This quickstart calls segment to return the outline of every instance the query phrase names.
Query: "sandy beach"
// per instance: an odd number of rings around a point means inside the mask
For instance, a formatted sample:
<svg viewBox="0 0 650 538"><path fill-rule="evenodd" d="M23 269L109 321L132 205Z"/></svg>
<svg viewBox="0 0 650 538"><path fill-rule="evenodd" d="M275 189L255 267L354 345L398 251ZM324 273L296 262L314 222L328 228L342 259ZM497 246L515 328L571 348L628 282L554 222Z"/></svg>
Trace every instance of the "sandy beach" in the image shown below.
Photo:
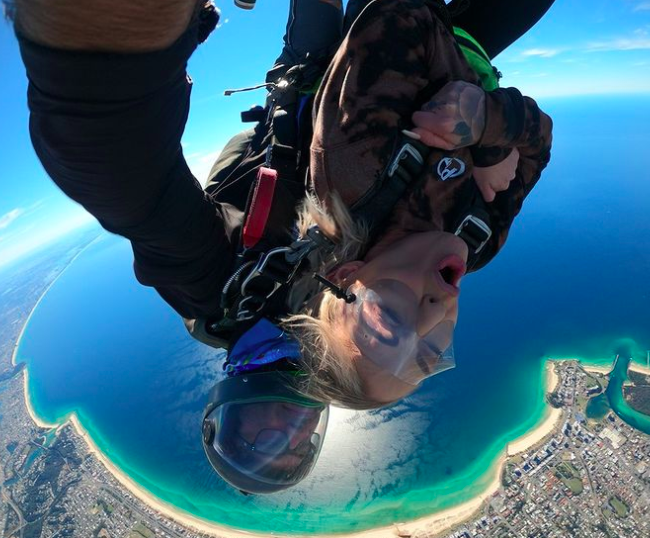
<svg viewBox="0 0 650 538"><path fill-rule="evenodd" d="M608 375L611 371L613 365L607 366L598 366L585 364L581 363L581 367L587 372L596 373L603 375Z"/></svg>
<svg viewBox="0 0 650 538"><path fill-rule="evenodd" d="M277 537L277 534L253 533L241 531L206 521L181 511L176 507L165 503L145 490L110 461L101 451L81 424L76 415L72 414L68 421L85 443L90 453L94 455L116 479L124 487L135 497L163 516L196 531L223 538ZM319 536L333 538L347 536L354 538L374 538L404 536L424 531L430 536L443 532L469 519L480 509L484 502L500 489L500 479L506 458L504 454L492 469L493 477L486 489L480 494L469 501L456 506L419 519L351 534L324 534ZM31 404L28 391L28 370L24 369L24 394L26 406L31 419L41 428L59 428L64 425L46 423L37 416Z"/></svg>
<svg viewBox="0 0 650 538"><path fill-rule="evenodd" d="M351 534L324 534L319 536L332 538L346 536L353 538L373 538L402 536L424 531L429 535L440 533L469 519L480 509L484 502L500 489L500 479L506 458L503 454L492 470L494 476L486 489L476 497L462 504L416 520ZM84 440L89 450L126 489L133 495L167 518L200 532L224 538L244 538L277 536L277 534L251 533L217 525L203 520L181 511L157 498L142 488L119 469L103 454L83 427L77 417L72 415L70 421L76 431Z"/></svg>
<svg viewBox="0 0 650 538"><path fill-rule="evenodd" d="M427 535L433 535L444 531L467 520L480 509L484 502L500 489L500 479L505 461L505 456L501 456L497 465L493 469L494 476L485 491L473 499L455 507L412 521L350 534L324 534L319 536L332 538L346 536L353 538L377 538L413 534L417 531L426 531ZM226 538L276 537L278 534L251 533L220 526L197 518L161 501L143 489L120 470L100 451L92 439L82 426L77 417L73 415L69 420L76 431L84 440L89 450L130 493L139 499L162 515L194 530L215 536Z"/></svg>
<svg viewBox="0 0 650 538"><path fill-rule="evenodd" d="M320 535L327 537L349 536L355 538L376 538L414 535L418 533L424 533L428 536L439 534L472 518L487 500L501 489L501 475L507 457L504 452L490 471L492 478L484 491L472 499L459 505L416 520L350 534L340 534ZM76 415L72 414L69 421L77 432L83 439L89 450L130 493L163 516L196 531L224 538L276 537L278 534L251 533L217 525L198 518L162 501L145 490L117 467L101 452L88 433L82 426ZM536 428L508 445L507 456L525 451L551 433L561 417L561 410L551 408L544 421ZM27 369L24 369L24 397L27 410L34 423L43 428L63 427L63 425L46 423L37 416L32 406L28 389L29 378ZM546 367L546 391L553 391L558 381L558 377L550 360ZM15 364L17 354L24 332L33 313L55 280L43 294L28 317L15 346L12 361Z"/></svg>
<svg viewBox="0 0 650 538"><path fill-rule="evenodd" d="M641 365L637 363L632 362L629 367L629 369L635 372L648 376L650 376L650 370L647 366Z"/></svg>
<svg viewBox="0 0 650 538"><path fill-rule="evenodd" d="M333 537L349 536L353 538L376 538L414 535L419 532L432 536L446 531L472 518L481 508L483 503L501 489L501 475L506 459L506 454L502 454L497 463L491 470L492 478L485 490L471 500L454 507L411 521L356 533L320 535L326 537ZM177 508L162 501L145 490L119 469L103 454L83 427L74 413L69 420L76 431L83 439L89 450L130 493L163 516L196 531L223 538L245 538L278 536L269 534L241 531L211 523L181 511ZM561 418L561 410L552 408L548 415L538 427L510 444L507 451L508 456L525 451L536 444L551 433ZM24 370L24 390L26 406L31 417L37 425L47 428L60 426L46 423L37 417L31 405L28 390L28 372ZM546 391L551 392L557 384L558 377L550 360L546 368Z"/></svg>
<svg viewBox="0 0 650 538"><path fill-rule="evenodd" d="M509 443L507 449L507 455L512 456L526 451L540 442L546 437L552 433L559 424L562 418L562 410L547 405L547 412L544 420L538 427L519 438ZM555 371L554 362L549 360L546 364L546 387L545 392L550 393L554 391L559 381L559 377Z"/></svg>
<svg viewBox="0 0 650 538"><path fill-rule="evenodd" d="M415 520L351 534L322 534L323 537L334 537L349 536L353 538L373 538L401 536L424 532L431 536L441 533L468 520L478 512L483 504L501 488L501 476L507 455L503 454L491 470L492 478L485 490L472 499L457 506ZM72 414L70 421L75 430L83 439L89 450L124 487L133 495L165 517L197 531L225 538L250 538L251 536L268 537L273 535L261 533L251 533L220 526L203 520L181 511L177 508L162 501L145 490L113 464L99 449L88 433L83 427L76 416ZM525 451L536 444L553 431L561 416L560 409L553 409L539 427L510 444L508 448L508 456ZM54 427L55 425L45 423L36 416L29 401L27 386L27 370L25 370L25 399L30 416L41 427ZM552 391L558 382L558 378L550 361L546 370L547 391Z"/></svg>

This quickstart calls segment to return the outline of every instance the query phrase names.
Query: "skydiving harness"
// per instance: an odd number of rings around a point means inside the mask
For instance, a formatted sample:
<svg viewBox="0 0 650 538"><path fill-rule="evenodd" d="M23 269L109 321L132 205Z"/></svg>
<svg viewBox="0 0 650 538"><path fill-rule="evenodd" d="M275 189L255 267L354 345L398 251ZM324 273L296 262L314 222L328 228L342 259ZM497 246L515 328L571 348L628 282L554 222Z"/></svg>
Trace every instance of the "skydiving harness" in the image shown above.
<svg viewBox="0 0 650 538"><path fill-rule="evenodd" d="M221 297L222 319L206 327L212 338L216 338L227 348L262 318L276 320L286 313L286 300L292 284L298 276L304 274L307 257L316 249L333 250L334 244L316 227L311 227L303 239L295 239L296 209L307 188L308 168L308 149L311 138L311 116L302 112L310 109L323 70L316 63L308 62L291 68L279 82L236 90L228 90L225 95L266 86L271 91L267 108L257 107L242 113L242 121L264 122L271 136L264 165L259 168L246 208L244 224L234 271L224 286ZM431 149L417 140L404 135L396 143L392 159L377 182L350 210L355 221L365 221L372 235L376 235L406 192L421 176ZM481 196L475 196L457 222L454 233L466 243L469 249L468 268L475 266L486 252L486 246L493 235L489 214ZM499 73L492 66L487 55L476 41L462 30L455 33L465 55L480 76L482 84L491 89L498 86ZM351 303L355 298L320 275L312 275L323 285L330 288L337 297ZM274 223L273 230L266 230L269 219Z"/></svg>

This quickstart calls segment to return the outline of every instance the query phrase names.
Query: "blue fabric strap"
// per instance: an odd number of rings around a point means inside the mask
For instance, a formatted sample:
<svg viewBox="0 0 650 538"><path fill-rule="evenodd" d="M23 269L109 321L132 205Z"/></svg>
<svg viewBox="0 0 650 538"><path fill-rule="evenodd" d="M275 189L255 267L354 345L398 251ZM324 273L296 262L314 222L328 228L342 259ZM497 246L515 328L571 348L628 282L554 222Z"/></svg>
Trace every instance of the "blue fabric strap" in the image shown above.
<svg viewBox="0 0 650 538"><path fill-rule="evenodd" d="M299 345L275 325L266 319L261 319L237 341L228 358L225 369L229 377L252 371L282 359L300 359L301 355Z"/></svg>

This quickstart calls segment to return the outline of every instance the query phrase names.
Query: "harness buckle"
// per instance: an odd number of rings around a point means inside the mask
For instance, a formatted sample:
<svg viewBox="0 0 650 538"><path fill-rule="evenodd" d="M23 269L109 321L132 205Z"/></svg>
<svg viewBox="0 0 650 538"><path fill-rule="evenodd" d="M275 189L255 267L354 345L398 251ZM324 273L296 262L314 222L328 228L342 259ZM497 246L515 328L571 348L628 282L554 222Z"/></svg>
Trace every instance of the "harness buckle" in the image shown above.
<svg viewBox="0 0 650 538"><path fill-rule="evenodd" d="M457 228L454 235L458 236L466 242L470 248L474 248L474 254L480 253L492 236L492 231L486 222L474 215L471 214L466 216Z"/></svg>
<svg viewBox="0 0 650 538"><path fill-rule="evenodd" d="M390 165L387 172L389 177L393 177L400 166L404 167L408 173L414 166L420 168L424 165L424 160L421 154L414 146L407 142L402 145L402 146ZM413 159L416 163L408 163L409 158Z"/></svg>
<svg viewBox="0 0 650 538"><path fill-rule="evenodd" d="M241 286L241 295L243 298L239 304L237 316L237 320L246 320L250 319L262 309L266 303L277 291L283 284L286 278L284 274L281 281L274 277L267 269L272 259L276 257L280 257L284 260L286 256L292 249L289 247L279 247L269 251L260 257L255 266L245 279ZM252 282L259 278L264 278L265 283L271 281L272 285L270 291L264 291L261 297L251 289ZM256 299L259 301L259 305L254 305L252 311L247 305Z"/></svg>

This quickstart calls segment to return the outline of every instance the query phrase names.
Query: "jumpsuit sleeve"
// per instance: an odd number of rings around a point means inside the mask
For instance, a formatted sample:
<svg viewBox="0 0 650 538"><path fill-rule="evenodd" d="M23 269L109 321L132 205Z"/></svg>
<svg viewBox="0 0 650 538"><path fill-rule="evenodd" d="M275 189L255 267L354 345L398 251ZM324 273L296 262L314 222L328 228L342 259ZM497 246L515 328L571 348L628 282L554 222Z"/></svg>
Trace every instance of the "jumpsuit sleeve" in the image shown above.
<svg viewBox="0 0 650 538"><path fill-rule="evenodd" d="M318 197L325 200L329 192L336 190L346 205L352 206L367 193L389 163L402 129L412 128L411 115L455 74L465 73L469 75L471 71L455 47L452 36L435 15L431 4L422 0L385 0L370 2L353 24L326 73L314 104L314 136L311 148L311 169L313 186Z"/></svg>
<svg viewBox="0 0 650 538"><path fill-rule="evenodd" d="M168 49L140 54L124 54L57 50L39 45L18 34L22 56L29 81L30 134L35 151L47 173L64 193L94 215L106 230L125 237L132 242L135 274L140 283L155 287L162 297L184 318L219 315L219 294L230 265L232 247L230 237L238 222L238 212L226 204L220 205L204 192L186 165L180 142L188 116L191 81L186 73L186 63L197 45L198 22L194 21L183 35Z"/></svg>
<svg viewBox="0 0 650 538"><path fill-rule="evenodd" d="M514 219L520 211L525 198L536 184L550 160L552 140L552 119L541 110L533 99L523 96L516 88L505 88L486 93L486 126L479 144L479 148L486 146L492 148L497 152L517 147L520 156L515 178L511 181L508 190L498 193L494 201L487 205L491 214L493 228L499 231L496 243L497 251L504 244L510 227Z"/></svg>

